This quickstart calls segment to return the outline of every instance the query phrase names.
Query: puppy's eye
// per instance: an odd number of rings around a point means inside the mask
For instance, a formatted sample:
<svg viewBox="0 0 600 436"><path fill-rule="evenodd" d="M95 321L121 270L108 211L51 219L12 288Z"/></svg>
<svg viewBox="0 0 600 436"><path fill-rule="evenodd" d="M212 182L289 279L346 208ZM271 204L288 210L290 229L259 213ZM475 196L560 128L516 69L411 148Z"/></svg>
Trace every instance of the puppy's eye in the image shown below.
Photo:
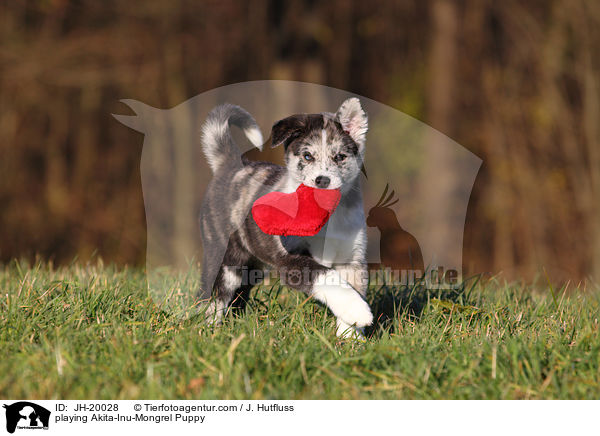
<svg viewBox="0 0 600 436"><path fill-rule="evenodd" d="M303 152L303 157L306 161L310 162L314 160L314 157L309 152L305 152L304 154Z"/></svg>
<svg viewBox="0 0 600 436"><path fill-rule="evenodd" d="M343 161L346 157L347 156L341 153L339 153L335 155L333 159L336 163L339 163Z"/></svg>

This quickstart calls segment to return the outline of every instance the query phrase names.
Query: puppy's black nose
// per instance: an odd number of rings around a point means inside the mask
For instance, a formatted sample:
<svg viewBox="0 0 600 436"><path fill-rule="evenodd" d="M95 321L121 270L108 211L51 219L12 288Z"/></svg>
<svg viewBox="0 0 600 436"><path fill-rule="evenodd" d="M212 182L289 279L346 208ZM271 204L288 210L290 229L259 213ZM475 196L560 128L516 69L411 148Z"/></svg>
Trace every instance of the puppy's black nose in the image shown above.
<svg viewBox="0 0 600 436"><path fill-rule="evenodd" d="M326 188L329 186L330 182L330 178L326 176L317 176L315 180L317 187L322 188Z"/></svg>

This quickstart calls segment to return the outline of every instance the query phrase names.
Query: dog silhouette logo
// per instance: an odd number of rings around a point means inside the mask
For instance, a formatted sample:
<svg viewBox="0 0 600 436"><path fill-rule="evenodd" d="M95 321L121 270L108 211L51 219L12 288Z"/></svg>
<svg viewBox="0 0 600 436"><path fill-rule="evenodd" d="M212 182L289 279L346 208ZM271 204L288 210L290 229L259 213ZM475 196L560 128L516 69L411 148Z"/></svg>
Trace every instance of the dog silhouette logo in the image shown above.
<svg viewBox="0 0 600 436"><path fill-rule="evenodd" d="M45 408L32 402L21 401L8 405L2 405L6 410L6 428L9 433L14 433L16 429L48 429L50 416L51 412Z"/></svg>

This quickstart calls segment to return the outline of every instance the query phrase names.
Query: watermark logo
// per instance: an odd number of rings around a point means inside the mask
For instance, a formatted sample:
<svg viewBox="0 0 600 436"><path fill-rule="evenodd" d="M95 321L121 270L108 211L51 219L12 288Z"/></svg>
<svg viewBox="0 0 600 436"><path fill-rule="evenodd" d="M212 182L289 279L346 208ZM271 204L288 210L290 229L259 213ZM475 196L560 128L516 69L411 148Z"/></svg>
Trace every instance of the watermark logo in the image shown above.
<svg viewBox="0 0 600 436"><path fill-rule="evenodd" d="M342 103L357 97L369 119L360 180L363 211L359 217L365 225L364 257L368 266L367 280L392 280L392 286L419 281L432 288L453 288L462 281L462 256L464 225L471 191L482 162L477 156L440 132L405 113L375 101L341 90L315 84L275 80L233 84L198 95L170 109L156 109L136 100L122 100L135 115L115 115L116 120L145 135L140 167L147 224L147 249L146 266L149 288L155 301L184 308L192 303L199 290L208 298L225 257L230 238L239 229L250 214L251 202L238 201L266 191L269 180L248 161L270 161L286 169L283 146L272 148L266 145L259 151L257 147L263 136L267 138L277 122L296 114L338 113ZM214 165L225 165L217 159L209 162L202 151L201 128L211 110L224 102L240 106L254 118L260 132L230 128L233 148L219 156L233 169L227 177L213 178ZM318 245L320 259L329 259L346 250L351 264L351 249L355 235L332 231L326 225L318 243L313 240L312 249ZM201 228L199 218L208 203L212 208L209 214L217 226ZM250 270L247 280L259 283L267 273ZM284 277L289 281L305 280L306 271L298 271ZM224 195L238 179L244 179L233 196ZM207 198L208 192L222 192L222 202ZM202 271L201 263L211 266Z"/></svg>
<svg viewBox="0 0 600 436"><path fill-rule="evenodd" d="M49 421L51 412L45 408L35 403L25 401L21 401L8 405L4 405L6 417L6 429L10 434L14 433L16 429L23 430L35 430L42 429L47 430L49 427Z"/></svg>

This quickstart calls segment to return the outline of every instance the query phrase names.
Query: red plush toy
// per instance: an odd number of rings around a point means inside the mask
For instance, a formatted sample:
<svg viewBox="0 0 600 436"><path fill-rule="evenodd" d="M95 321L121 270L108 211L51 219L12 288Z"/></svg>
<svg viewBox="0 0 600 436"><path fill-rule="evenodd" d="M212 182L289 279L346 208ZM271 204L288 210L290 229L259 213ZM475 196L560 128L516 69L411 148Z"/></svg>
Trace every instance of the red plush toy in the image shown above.
<svg viewBox="0 0 600 436"><path fill-rule="evenodd" d="M302 183L294 193L287 194L280 192L272 192L261 197L254 202L252 209L252 215L259 228L267 234L285 236L291 235L300 236L312 236L318 233L325 224L339 203L341 195L339 189L319 189L306 186Z"/></svg>

